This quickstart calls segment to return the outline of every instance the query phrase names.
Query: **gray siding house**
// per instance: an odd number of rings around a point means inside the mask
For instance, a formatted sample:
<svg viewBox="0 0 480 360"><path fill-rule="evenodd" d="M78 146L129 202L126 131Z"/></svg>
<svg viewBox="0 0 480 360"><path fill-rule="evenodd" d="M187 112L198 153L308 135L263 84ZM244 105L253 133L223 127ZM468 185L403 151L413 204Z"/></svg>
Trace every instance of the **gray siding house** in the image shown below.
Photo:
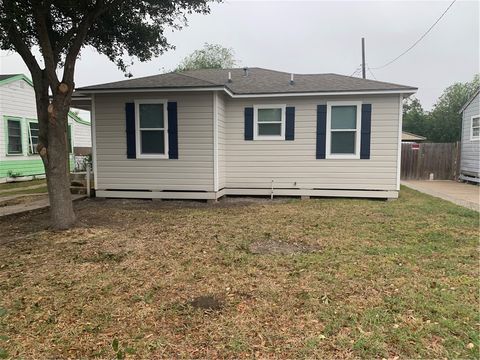
<svg viewBox="0 0 480 360"><path fill-rule="evenodd" d="M91 99L93 131L93 155L96 193L98 197L192 199L217 199L225 195L324 196L397 198L400 187L400 150L402 135L402 100L417 90L413 87L332 74L293 74L258 68L238 69L208 69L165 74L79 88L76 93L77 99Z"/></svg>
<svg viewBox="0 0 480 360"><path fill-rule="evenodd" d="M461 148L460 179L471 181L480 182L480 88L464 106L461 110L462 116Z"/></svg>

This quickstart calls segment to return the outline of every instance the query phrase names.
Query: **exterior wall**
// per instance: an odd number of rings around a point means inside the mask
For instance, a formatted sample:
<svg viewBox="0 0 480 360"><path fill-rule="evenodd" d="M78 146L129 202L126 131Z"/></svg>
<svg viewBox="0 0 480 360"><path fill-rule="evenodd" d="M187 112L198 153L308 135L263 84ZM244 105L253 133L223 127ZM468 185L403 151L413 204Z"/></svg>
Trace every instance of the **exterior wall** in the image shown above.
<svg viewBox="0 0 480 360"><path fill-rule="evenodd" d="M90 125L84 124L74 121L70 117L68 122L72 124L72 134L73 142L75 147L92 147L91 134L91 129Z"/></svg>
<svg viewBox="0 0 480 360"><path fill-rule="evenodd" d="M0 178L6 178L9 172L25 176L44 174L43 164L39 155L28 155L28 120L33 120L37 118L36 110L34 90L28 83L23 80L18 80L0 86L0 120L2 123L0 127ZM12 117L19 118L21 123L22 137L22 146L23 154L7 155L7 132L6 130L8 117Z"/></svg>
<svg viewBox="0 0 480 360"><path fill-rule="evenodd" d="M469 105L465 109L463 113L461 141L461 172L467 175L479 177L480 167L480 140L470 140L471 136L471 120L472 116L480 115L480 95L478 94Z"/></svg>
<svg viewBox="0 0 480 360"><path fill-rule="evenodd" d="M309 97L302 98L286 97L282 98L228 99L226 105L226 188L271 188L272 184L277 189L315 189L374 190L395 191L397 187L397 169L399 145L399 95L379 95L375 96ZM316 113L317 105L336 100L349 100L372 104L370 160L316 159ZM295 107L295 141L272 141L264 140L244 141L244 107L251 107L256 104L284 104Z"/></svg>
<svg viewBox="0 0 480 360"><path fill-rule="evenodd" d="M213 191L213 164L214 160L213 137L213 92L183 92L161 93L152 93L96 94L94 112L96 144L96 189L101 190L138 190ZM132 102L136 99L152 99L154 98L177 102L178 112L178 145L179 159L127 159L126 152L126 134L125 103Z"/></svg>
<svg viewBox="0 0 480 360"><path fill-rule="evenodd" d="M226 184L226 113L225 115L226 98L224 94L220 93L217 98L218 123L218 169L219 189L225 188Z"/></svg>
<svg viewBox="0 0 480 360"><path fill-rule="evenodd" d="M42 160L39 155L33 154L29 154L28 143L29 133L27 124L31 121L36 121L37 117L34 91L31 85L23 80L17 80L0 86L0 180L7 178L10 173L22 176L42 175L45 173ZM21 123L22 139L22 154L7 154L7 118L12 118L19 119ZM85 144L84 146L91 146L90 133L90 126L85 124L79 124L70 117L68 121L72 126L72 137L74 146L79 146L78 142ZM73 170L73 155L70 159L70 166Z"/></svg>

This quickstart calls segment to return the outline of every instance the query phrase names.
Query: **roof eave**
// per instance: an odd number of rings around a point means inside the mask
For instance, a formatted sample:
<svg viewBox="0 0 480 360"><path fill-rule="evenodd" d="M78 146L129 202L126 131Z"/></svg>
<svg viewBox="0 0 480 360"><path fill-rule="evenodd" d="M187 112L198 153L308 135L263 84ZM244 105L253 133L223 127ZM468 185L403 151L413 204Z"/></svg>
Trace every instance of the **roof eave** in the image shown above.
<svg viewBox="0 0 480 360"><path fill-rule="evenodd" d="M297 92L282 92L242 93L236 93L226 86L205 86L201 87L187 87L141 88L120 88L114 89L100 88L96 89L80 88L76 90L76 93L85 95L103 93L114 93L137 92L166 92L173 91L177 92L186 91L224 91L233 98L262 97L287 97L310 96L348 95L367 95L396 94L410 95L416 92L418 88L393 89L383 90L379 89L375 90L347 90L325 91Z"/></svg>

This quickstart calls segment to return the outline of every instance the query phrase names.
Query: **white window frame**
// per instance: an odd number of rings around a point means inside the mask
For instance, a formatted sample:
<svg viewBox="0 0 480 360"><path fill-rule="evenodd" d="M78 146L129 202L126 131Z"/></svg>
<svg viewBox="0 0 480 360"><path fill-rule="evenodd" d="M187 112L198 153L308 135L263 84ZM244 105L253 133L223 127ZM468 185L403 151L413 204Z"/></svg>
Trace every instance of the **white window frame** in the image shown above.
<svg viewBox="0 0 480 360"><path fill-rule="evenodd" d="M475 116L471 116L470 129L470 141L478 141L480 140L480 136L474 136L473 133L473 120L474 118L478 118L480 119L480 115L473 115ZM480 124L480 120L479 121L479 126Z"/></svg>
<svg viewBox="0 0 480 360"><path fill-rule="evenodd" d="M362 101L331 101L327 103L327 109L326 140L326 159L360 159L360 152L361 130L361 111ZM331 130L331 122L332 106L357 106L356 117L356 129L345 129ZM355 131L355 154L331 154L331 132L333 131Z"/></svg>
<svg viewBox="0 0 480 360"><path fill-rule="evenodd" d="M25 150L24 138L23 133L24 129L23 128L23 124L24 120L22 118L10 116L5 116L6 146L6 155L9 156L24 156ZM13 153L9 151L10 136L10 132L8 126L8 121L15 121L19 123L20 127L20 139L21 151L17 153Z"/></svg>
<svg viewBox="0 0 480 360"><path fill-rule="evenodd" d="M134 100L135 106L135 125L136 147L136 159L168 159L169 155L168 148L169 150L168 137L168 108L167 110L168 100L166 99L138 99ZM140 104L163 104L164 114L164 128L144 128L140 129ZM164 130L164 146L165 154L143 154L141 151L141 130Z"/></svg>
<svg viewBox="0 0 480 360"><path fill-rule="evenodd" d="M36 120L32 120L28 119L27 121L28 127L28 150L27 152L29 156L32 156L39 155L37 151L36 150L36 146L34 150L34 148L32 140L31 129L31 124L34 123L38 125L38 121ZM37 139L37 145L39 140L40 139ZM38 130L39 132L39 127Z"/></svg>
<svg viewBox="0 0 480 360"><path fill-rule="evenodd" d="M254 106L254 140L285 140L285 132L286 110L286 104L259 104ZM258 109L281 109L281 135L258 135ZM262 122L262 124L267 123L273 123L277 124L279 122Z"/></svg>

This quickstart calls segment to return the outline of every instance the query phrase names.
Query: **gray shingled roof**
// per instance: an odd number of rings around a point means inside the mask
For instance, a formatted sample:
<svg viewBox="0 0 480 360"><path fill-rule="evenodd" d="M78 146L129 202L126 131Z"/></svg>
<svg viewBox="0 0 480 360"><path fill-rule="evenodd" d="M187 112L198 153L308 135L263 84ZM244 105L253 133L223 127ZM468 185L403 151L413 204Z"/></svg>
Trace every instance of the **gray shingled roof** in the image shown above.
<svg viewBox="0 0 480 360"><path fill-rule="evenodd" d="M90 90L112 90L173 88L220 87L225 87L235 94L260 94L322 92L373 91L381 91L386 90L412 92L417 89L414 87L359 78L334 74L294 74L294 83L290 84L291 73L283 72L260 68L248 68L248 76L241 67L233 69L209 69L193 70L177 73L170 73L83 87L76 90L84 93ZM228 82L228 72L231 73L232 81Z"/></svg>

